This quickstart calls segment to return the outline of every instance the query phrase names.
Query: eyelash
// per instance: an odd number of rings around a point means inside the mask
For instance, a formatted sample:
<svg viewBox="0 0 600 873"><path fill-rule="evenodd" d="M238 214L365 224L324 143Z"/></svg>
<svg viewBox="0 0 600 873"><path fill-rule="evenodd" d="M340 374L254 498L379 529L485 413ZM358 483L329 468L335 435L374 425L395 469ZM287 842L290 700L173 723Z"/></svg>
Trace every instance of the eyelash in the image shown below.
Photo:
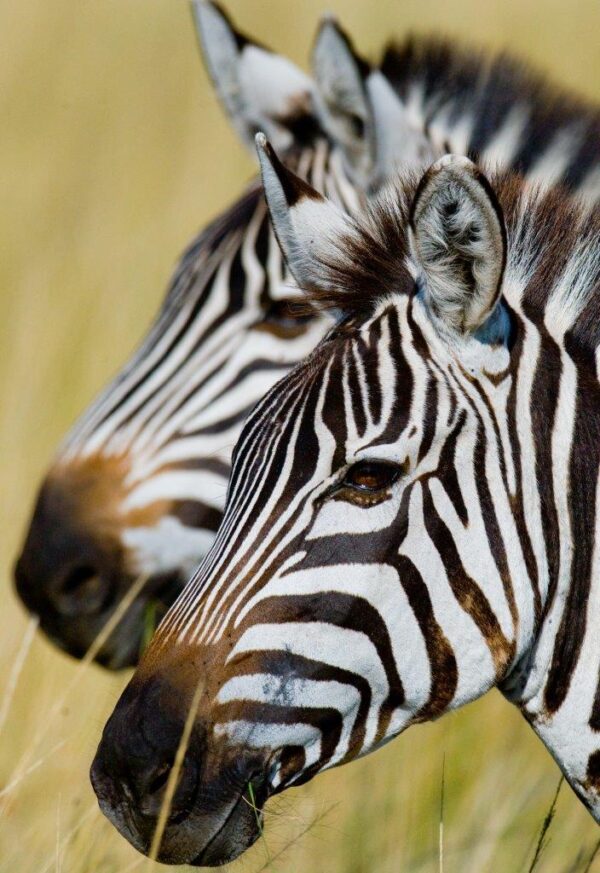
<svg viewBox="0 0 600 873"><path fill-rule="evenodd" d="M360 461L349 466L346 470L343 477L331 486L323 496L323 499L339 500L363 507L371 507L387 501L391 496L391 488L398 480L408 472L408 460L400 465L382 461L376 460L374 461ZM381 468L387 468L391 474L390 479L379 487L372 488L362 487L346 480L351 472L362 466L380 468L378 472L382 472Z"/></svg>

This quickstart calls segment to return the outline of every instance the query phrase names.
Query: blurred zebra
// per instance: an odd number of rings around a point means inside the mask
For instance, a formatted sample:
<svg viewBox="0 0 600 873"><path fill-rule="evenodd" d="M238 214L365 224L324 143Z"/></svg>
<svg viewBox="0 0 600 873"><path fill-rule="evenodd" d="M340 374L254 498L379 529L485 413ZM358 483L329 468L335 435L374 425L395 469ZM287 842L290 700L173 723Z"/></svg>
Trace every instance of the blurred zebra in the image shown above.
<svg viewBox="0 0 600 873"><path fill-rule="evenodd" d="M360 220L352 219L283 167L263 137L259 137L265 188L273 223L291 271L312 302L339 312L339 321L311 355L272 388L249 416L236 447L224 519L210 554L163 621L105 729L91 775L103 811L127 839L147 853L184 722L193 700L194 728L161 846L161 861L214 865L232 860L260 834L260 820L251 804L242 802L249 784L260 809L268 796L379 747L413 724L438 717L497 687L520 708L597 821L600 813L600 214L556 189L539 189L508 173L486 174L466 157L447 155L425 173L388 188Z"/></svg>
<svg viewBox="0 0 600 873"><path fill-rule="evenodd" d="M28 608L40 616L40 625L53 641L75 656L82 658L138 575L148 576L146 585L97 657L98 662L115 669L137 662L149 606L163 613L209 548L219 524L229 476L231 451L248 411L279 377L310 352L330 325L330 319L314 311L297 318L292 309L298 292L288 274L270 226L260 183L256 179L239 199L193 241L179 262L159 314L137 352L71 430L43 482L23 550L16 568L17 591ZM267 127L293 169L349 211L359 208L359 190L351 183L340 152L335 153L316 116L314 84L290 62L240 35L217 5L197 1L194 8L205 61L220 98L241 138L250 145L257 127Z"/></svg>
<svg viewBox="0 0 600 873"><path fill-rule="evenodd" d="M220 522L230 467L230 454L246 414L272 384L315 346L328 327L328 319L318 312L294 319L291 309L296 295L267 224L265 207L256 184L197 239L182 257L158 318L136 354L72 430L43 483L16 576L18 592L28 607L40 615L42 628L73 655L82 656L138 574L148 575L146 586L97 658L108 666L119 667L136 661L149 606L159 617L208 550ZM265 129L290 167L349 212L360 208L361 191L373 194L402 161L416 167L450 150L463 153L479 152L491 161L527 171L529 178L563 182L591 199L598 190L598 112L557 92L518 63L502 57L492 60L435 40L412 40L386 53L381 71L358 58L345 34L328 18L321 27L313 51L313 82L287 61L246 40L215 6L198 2L195 8L207 66L230 117L244 141L259 127Z"/></svg>

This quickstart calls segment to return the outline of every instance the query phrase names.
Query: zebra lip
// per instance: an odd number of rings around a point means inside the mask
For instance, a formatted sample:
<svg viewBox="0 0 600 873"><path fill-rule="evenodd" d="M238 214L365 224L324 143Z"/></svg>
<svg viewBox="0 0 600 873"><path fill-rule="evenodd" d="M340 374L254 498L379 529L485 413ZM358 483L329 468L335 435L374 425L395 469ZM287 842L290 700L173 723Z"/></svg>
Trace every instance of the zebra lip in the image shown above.
<svg viewBox="0 0 600 873"><path fill-rule="evenodd" d="M197 856L188 863L192 866L220 866L233 860L252 846L262 833L264 813L263 808L270 793L267 780L258 778L259 773L250 778L229 810L220 826ZM252 802L247 797L249 785L253 785ZM240 840L240 831L245 835Z"/></svg>

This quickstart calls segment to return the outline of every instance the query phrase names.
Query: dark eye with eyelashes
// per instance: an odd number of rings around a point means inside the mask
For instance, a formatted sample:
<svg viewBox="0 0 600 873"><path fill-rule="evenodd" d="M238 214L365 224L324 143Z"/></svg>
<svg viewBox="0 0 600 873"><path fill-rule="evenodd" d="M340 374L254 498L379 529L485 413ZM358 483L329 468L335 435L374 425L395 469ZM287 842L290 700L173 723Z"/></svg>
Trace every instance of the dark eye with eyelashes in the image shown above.
<svg viewBox="0 0 600 873"><path fill-rule="evenodd" d="M304 325L314 317L314 313L310 312L302 302L302 300L294 299L271 300L265 311L259 326L279 332L284 331L288 331L293 333L302 331Z"/></svg>
<svg viewBox="0 0 600 873"><path fill-rule="evenodd" d="M342 482L342 487L351 488L361 492L378 493L394 484L401 474L402 470L398 465L383 461L365 461L354 463L347 471Z"/></svg>

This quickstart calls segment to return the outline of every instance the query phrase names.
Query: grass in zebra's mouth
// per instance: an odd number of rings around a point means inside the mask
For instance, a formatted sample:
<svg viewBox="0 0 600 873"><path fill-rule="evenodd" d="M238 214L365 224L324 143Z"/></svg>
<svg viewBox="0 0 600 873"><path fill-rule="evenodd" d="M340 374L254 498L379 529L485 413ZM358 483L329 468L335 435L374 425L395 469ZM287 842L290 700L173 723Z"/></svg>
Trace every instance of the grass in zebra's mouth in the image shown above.
<svg viewBox="0 0 600 873"><path fill-rule="evenodd" d="M27 622L7 584L37 483L68 426L130 353L157 308L174 258L194 232L236 194L255 166L240 149L218 107L197 56L186 5L160 0L73 4L67 0L0 3L3 42L0 70L3 134L0 139L1 233L0 291L0 454L2 493L0 504L0 558L6 582L0 629L0 689L2 733L0 739L0 873L133 873L147 864L100 815L86 775L103 726L126 679L88 664L82 669L37 634L28 641ZM227 868L233 873L439 873L440 767L446 750L443 873L527 873L556 784L557 770L521 720L496 693L453 717L415 729L375 754L267 803L264 832L271 858L267 861L261 839L246 859ZM597 0L580 0L575 4L531 0L481 4L479 0L381 1L309 0L293 6L261 0L228 2L239 24L303 64L322 9L333 9L364 49L376 49L391 33L433 29L515 51L539 63L559 80L597 98L600 67ZM598 829L565 787L534 873L600 873ZM14 784L15 763L30 755L29 772ZM76 674L80 676L68 699L62 700ZM40 728L48 732L32 755ZM48 715L63 700L51 725ZM148 634L154 620L146 615Z"/></svg>

